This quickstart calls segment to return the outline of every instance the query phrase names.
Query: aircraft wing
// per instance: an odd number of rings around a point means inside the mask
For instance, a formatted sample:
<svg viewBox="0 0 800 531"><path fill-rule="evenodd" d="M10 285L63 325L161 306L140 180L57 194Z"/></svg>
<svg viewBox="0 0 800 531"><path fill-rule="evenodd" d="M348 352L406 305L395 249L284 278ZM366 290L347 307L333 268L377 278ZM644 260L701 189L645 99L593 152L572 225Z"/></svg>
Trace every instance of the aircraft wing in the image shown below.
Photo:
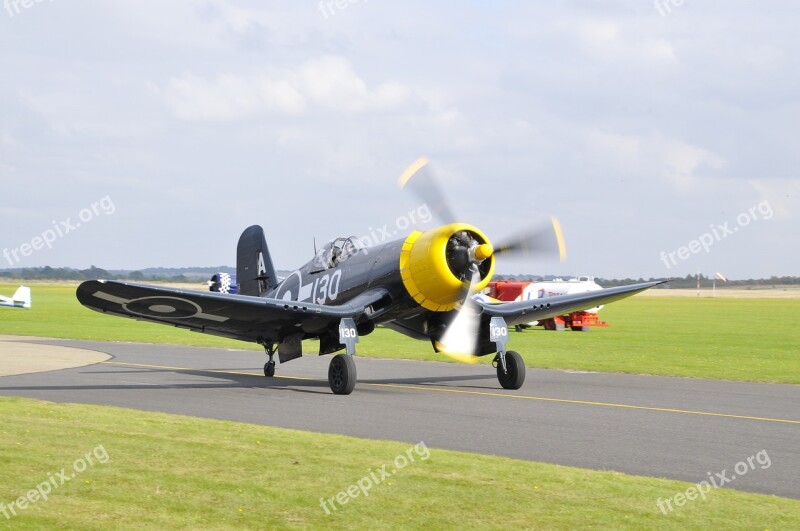
<svg viewBox="0 0 800 531"><path fill-rule="evenodd" d="M387 295L384 289L370 290L341 305L323 305L241 295L235 295L143 285L132 283L100 280L83 282L77 289L77 297L81 304L99 312L159 323L230 338L257 342L261 337L276 341L300 333L310 337L325 332L338 325L342 318L353 318L356 322L365 314L373 315L371 306Z"/></svg>
<svg viewBox="0 0 800 531"><path fill-rule="evenodd" d="M545 319L591 308L596 306L613 302L636 294L668 281L654 281L575 294L535 299L525 301L497 303L483 302L479 300L474 301L482 308L484 318L489 318L497 316L504 318L509 326Z"/></svg>

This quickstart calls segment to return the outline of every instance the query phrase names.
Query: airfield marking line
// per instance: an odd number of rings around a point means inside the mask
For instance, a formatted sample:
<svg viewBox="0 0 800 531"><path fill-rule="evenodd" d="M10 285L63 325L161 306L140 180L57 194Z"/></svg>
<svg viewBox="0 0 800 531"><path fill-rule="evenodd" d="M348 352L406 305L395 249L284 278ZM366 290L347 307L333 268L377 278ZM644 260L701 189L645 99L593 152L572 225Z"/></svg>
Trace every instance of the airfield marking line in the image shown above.
<svg viewBox="0 0 800 531"><path fill-rule="evenodd" d="M411 385L405 384L375 383L361 382L362 385L424 391L474 395L518 399L574 404L627 409L686 414L695 415L781 423L800 425L800 420L795 420L730 414L648 406L641 406L625 404L534 396L528 395L517 395L480 391ZM237 371L213 369L199 369L109 361L99 363L146 368L166 369L187 372L191 371L242 375L260 377L261 374ZM318 381L326 381L318 378L276 375L273 378L293 380Z"/></svg>
<svg viewBox="0 0 800 531"><path fill-rule="evenodd" d="M487 396L544 401L586 405L665 412L709 416L783 423L800 424L800 420L794 420L720 413L657 407L651 406L641 406L625 404L578 400L574 399L563 399L548 397L541 397L526 395L515 395L489 392L441 388L433 388L403 384L386 384L366 383L366 385L444 392Z"/></svg>

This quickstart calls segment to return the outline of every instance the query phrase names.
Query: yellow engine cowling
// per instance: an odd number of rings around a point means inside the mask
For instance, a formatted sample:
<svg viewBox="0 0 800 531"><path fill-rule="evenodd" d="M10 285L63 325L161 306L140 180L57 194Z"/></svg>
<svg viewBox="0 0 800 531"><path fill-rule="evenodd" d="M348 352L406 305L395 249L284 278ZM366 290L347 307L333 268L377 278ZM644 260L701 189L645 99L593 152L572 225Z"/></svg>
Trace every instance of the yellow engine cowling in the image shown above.
<svg viewBox="0 0 800 531"><path fill-rule="evenodd" d="M448 263L448 244L457 234L466 232L477 244L472 249L474 263L479 263L481 279L473 288L476 292L485 288L493 276L495 264L492 247L487 237L478 229L470 224L454 223L424 232L414 231L405 241L400 254L400 273L404 286L413 299L424 308L432 311L445 312L454 309L458 303L462 302L465 287L469 286L469 278L454 272L452 260Z"/></svg>

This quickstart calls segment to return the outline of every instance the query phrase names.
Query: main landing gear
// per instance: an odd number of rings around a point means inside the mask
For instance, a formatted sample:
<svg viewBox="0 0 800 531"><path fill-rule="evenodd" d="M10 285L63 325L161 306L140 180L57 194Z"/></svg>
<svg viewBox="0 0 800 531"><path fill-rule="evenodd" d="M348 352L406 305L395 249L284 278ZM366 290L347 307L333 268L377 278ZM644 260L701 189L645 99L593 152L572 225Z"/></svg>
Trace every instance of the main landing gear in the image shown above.
<svg viewBox="0 0 800 531"><path fill-rule="evenodd" d="M346 353L338 354L331 359L328 372L329 385L333 393L339 395L349 395L354 391L357 380L357 374L356 365L353 358L355 354L355 346L359 341L357 329L353 319L343 318L339 326L339 343L346 346ZM492 364L496 368L498 381L504 389L515 390L521 388L524 383L526 375L526 368L522 357L516 351L506 351L506 344L508 340L508 327L503 318L499 317L492 317L490 324L490 340L496 344L497 352ZM277 350L277 345L265 343L263 345L269 360L264 366L264 375L272 378L275 374L274 354Z"/></svg>
<svg viewBox="0 0 800 531"><path fill-rule="evenodd" d="M340 321L339 328L339 342L346 347L346 354L340 354L333 357L329 365L328 378L330 387L334 394L341 395L348 395L352 393L356 385L357 379L356 365L353 359L356 344L359 340L357 328L353 319L345 318ZM260 339L260 343L264 348L269 360L264 366L264 373L267 378L275 375L276 366L274 356L278 349L278 345Z"/></svg>
<svg viewBox="0 0 800 531"><path fill-rule="evenodd" d="M354 320L350 318L345 318L341 320L339 327L339 343L346 346L346 353L337 355L332 358L329 366L328 377L330 387L334 394L341 395L348 395L352 393L355 388L357 377L356 367L353 357L355 354L355 346L359 341L357 329Z"/></svg>
<svg viewBox="0 0 800 531"><path fill-rule="evenodd" d="M498 380L502 387L506 389L515 390L521 388L524 382L526 374L526 370L524 362L521 356L515 351L507 351L502 359L499 352L493 361L493 366L496 367Z"/></svg>
<svg viewBox="0 0 800 531"><path fill-rule="evenodd" d="M330 387L334 394L343 395L348 395L354 390L357 379L357 374L355 362L350 354L338 354L332 358L329 366L328 377Z"/></svg>
<svg viewBox="0 0 800 531"><path fill-rule="evenodd" d="M526 372L526 368L522 358L516 351L506 351L505 345L508 340L508 327L503 318L499 317L492 317L490 324L490 341L494 342L497 348L497 354L494 359L492 365L496 368L498 380L502 387L506 389L515 390L521 388L525 380Z"/></svg>

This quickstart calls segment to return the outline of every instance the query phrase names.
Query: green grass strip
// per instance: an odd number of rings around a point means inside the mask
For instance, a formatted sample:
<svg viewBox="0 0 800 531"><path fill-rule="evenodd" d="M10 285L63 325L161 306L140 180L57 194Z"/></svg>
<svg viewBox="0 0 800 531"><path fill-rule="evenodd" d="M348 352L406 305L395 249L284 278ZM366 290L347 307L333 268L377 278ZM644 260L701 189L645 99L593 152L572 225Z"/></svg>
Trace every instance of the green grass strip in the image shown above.
<svg viewBox="0 0 800 531"><path fill-rule="evenodd" d="M650 297L635 297L606 306L599 314L611 327L594 329L589 332L556 332L533 329L511 334L509 348L522 354L528 366L535 367L782 383L800 383L800 328L793 322L800 311L800 299L729 299ZM76 299L74 286L34 284L32 310L0 309L0 334L25 335L93 340L142 342L262 350L258 345L219 338L162 325L103 315L82 307ZM414 340L380 327L358 344L359 356L449 361L447 357L434 353L428 342ZM12 294L17 285L0 283L0 293ZM318 346L313 340L304 344L307 353L315 353ZM262 358L254 357L254 366L258 366ZM482 359L488 364L490 356Z"/></svg>
<svg viewBox="0 0 800 531"><path fill-rule="evenodd" d="M16 529L106 529L110 528L219 529L441 529L582 528L592 527L634 529L651 528L800 529L800 501L720 489L663 515L655 501L685 492L691 485L675 481L631 476L610 471L595 471L417 446L404 443L376 441L245 424L88 405L60 404L24 398L0 398L0 468L0 501L7 505L62 470L74 474L74 463L101 445L109 460L92 465L23 510L7 521L0 513L0 524ZM354 497L345 494L348 503L324 510L319 498L329 499L377 472L384 465L397 472ZM396 458L419 450L413 461L398 469Z"/></svg>

